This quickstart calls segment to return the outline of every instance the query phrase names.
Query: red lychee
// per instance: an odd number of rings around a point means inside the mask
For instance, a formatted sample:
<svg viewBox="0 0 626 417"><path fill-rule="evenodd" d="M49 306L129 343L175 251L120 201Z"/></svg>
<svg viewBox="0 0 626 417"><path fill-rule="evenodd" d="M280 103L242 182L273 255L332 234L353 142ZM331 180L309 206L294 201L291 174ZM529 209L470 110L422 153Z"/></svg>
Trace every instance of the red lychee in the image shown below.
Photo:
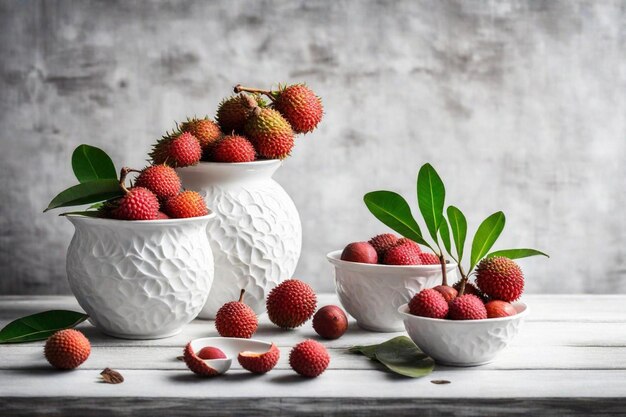
<svg viewBox="0 0 626 417"><path fill-rule="evenodd" d="M379 261L382 261L384 255L389 248L394 247L398 240L398 238L395 234L388 233L375 236L368 241L373 246L377 253Z"/></svg>
<svg viewBox="0 0 626 417"><path fill-rule="evenodd" d="M153 148L150 154L153 164L157 165L165 163L173 167L182 167L194 165L200 161L202 154L202 150L199 142L197 138L188 132L175 132L175 133L164 136Z"/></svg>
<svg viewBox="0 0 626 417"><path fill-rule="evenodd" d="M226 359L226 356L223 351L218 348L210 346L207 346L203 348L197 353L197 356L201 359L205 360L220 359Z"/></svg>
<svg viewBox="0 0 626 417"><path fill-rule="evenodd" d="M422 251L420 246L414 241L410 239L404 237L399 239L398 240L395 245L396 246L400 246L407 245L410 249L416 253L421 253Z"/></svg>
<svg viewBox="0 0 626 417"><path fill-rule="evenodd" d="M366 263L375 264L378 262L378 256L376 251L372 245L367 242L354 242L347 245L344 249L341 255L341 260L352 262Z"/></svg>
<svg viewBox="0 0 626 417"><path fill-rule="evenodd" d="M441 294L448 303L458 295L458 291L454 288L446 285L440 285L433 288L433 289Z"/></svg>
<svg viewBox="0 0 626 417"><path fill-rule="evenodd" d="M225 99L219 104L216 116L216 119L222 131L226 134L233 134L231 133L243 134L245 124L250 114L250 99L254 100L252 103L261 107L265 107L265 102L257 95L239 94Z"/></svg>
<svg viewBox="0 0 626 417"><path fill-rule="evenodd" d="M289 156L294 144L294 133L290 125L281 115L278 111L272 109L266 108L255 107L245 125L245 132L247 136L253 144L258 154L264 158L271 159L283 159Z"/></svg>
<svg viewBox="0 0 626 417"><path fill-rule="evenodd" d="M208 209L204 200L201 195L194 191L184 191L179 194L166 200L164 207L166 214L173 218L184 218L204 216L208 214Z"/></svg>
<svg viewBox="0 0 626 417"><path fill-rule="evenodd" d="M295 84L273 93L276 98L273 104L275 109L281 113L293 128L296 133L305 133L313 131L321 121L323 114L323 108L321 100L317 95L304 84Z"/></svg>
<svg viewBox="0 0 626 417"><path fill-rule="evenodd" d="M157 219L159 208L159 202L157 196L152 192L146 188L142 187L134 187L127 189L125 195L111 202L106 203L103 207L103 211L105 214L109 213L111 217L121 220L153 220Z"/></svg>
<svg viewBox="0 0 626 417"><path fill-rule="evenodd" d="M312 324L315 331L322 337L326 339L336 339L342 336L346 331L348 327L348 320L344 311L339 307L335 305L328 305L319 309L314 315Z"/></svg>
<svg viewBox="0 0 626 417"><path fill-rule="evenodd" d="M330 361L330 357L325 347L319 342L312 340L305 340L294 347L291 351L289 357L289 365L299 374L308 377L316 377L323 373L328 366Z"/></svg>
<svg viewBox="0 0 626 417"><path fill-rule="evenodd" d="M306 322L312 316L315 311L317 303L317 298L315 293L309 285L297 279L290 279L283 282L273 289L272 289L267 298L266 305L269 318L273 323L282 328L294 328L299 326Z"/></svg>
<svg viewBox="0 0 626 417"><path fill-rule="evenodd" d="M164 200L168 198L176 195L180 192L181 186L181 181L175 170L167 165L162 164L147 167L140 173L135 182L135 187L143 187L153 192L160 200Z"/></svg>
<svg viewBox="0 0 626 417"><path fill-rule="evenodd" d="M472 282L468 281L465 283L464 294L468 294L477 296L479 298L484 301L486 300L486 297ZM458 291L460 291L462 281L460 280L453 284L453 288Z"/></svg>
<svg viewBox="0 0 626 417"><path fill-rule="evenodd" d="M181 124L180 128L182 132L187 132L193 135L198 141L203 151L205 152L222 137L222 132L217 124L205 117L206 118L199 119L195 118L189 119Z"/></svg>
<svg viewBox="0 0 626 417"><path fill-rule="evenodd" d="M217 311L215 322L216 328L221 337L251 338L258 328L258 319L253 309L243 302L245 290L241 290L240 296L239 300L226 303Z"/></svg>
<svg viewBox="0 0 626 417"><path fill-rule="evenodd" d="M441 265L441 262L438 256L433 253L420 252L418 255L421 264L426 265Z"/></svg>
<svg viewBox="0 0 626 417"><path fill-rule="evenodd" d="M424 289L413 296L409 303L409 310L411 314L418 316L442 319L446 317L449 309L447 301L441 293L433 289Z"/></svg>
<svg viewBox="0 0 626 417"><path fill-rule="evenodd" d="M244 351L239 353L238 360L241 366L248 371L258 374L267 373L275 367L280 357L280 351L276 345L272 343L270 349L266 352L259 353L257 352Z"/></svg>
<svg viewBox="0 0 626 417"><path fill-rule="evenodd" d="M215 144L211 151L211 159L216 162L225 162L229 163L246 162L254 161L256 157L256 153L253 144L243 136L235 135L226 136Z"/></svg>
<svg viewBox="0 0 626 417"><path fill-rule="evenodd" d="M48 362L57 369L74 369L86 361L90 354L91 350L91 346L89 340L80 331L72 329L59 330L47 339L44 350L44 354Z"/></svg>
<svg viewBox="0 0 626 417"><path fill-rule="evenodd" d="M509 303L504 301L498 300L494 300L485 304L486 309L488 318L495 318L511 316L517 314L517 310Z"/></svg>
<svg viewBox="0 0 626 417"><path fill-rule="evenodd" d="M481 299L471 294L467 294L457 297L449 303L449 313L448 317L453 320L470 320L487 319L487 312Z"/></svg>
<svg viewBox="0 0 626 417"><path fill-rule="evenodd" d="M387 265L417 265L421 264L419 256L419 252L415 252L415 247L409 244L401 244L393 247L387 250L383 259L383 263Z"/></svg>
<svg viewBox="0 0 626 417"><path fill-rule="evenodd" d="M511 259L503 257L493 257L484 259L479 263L476 269L476 283L479 289L488 296L493 299L501 300L511 302L520 298L524 288L524 280L521 268Z"/></svg>

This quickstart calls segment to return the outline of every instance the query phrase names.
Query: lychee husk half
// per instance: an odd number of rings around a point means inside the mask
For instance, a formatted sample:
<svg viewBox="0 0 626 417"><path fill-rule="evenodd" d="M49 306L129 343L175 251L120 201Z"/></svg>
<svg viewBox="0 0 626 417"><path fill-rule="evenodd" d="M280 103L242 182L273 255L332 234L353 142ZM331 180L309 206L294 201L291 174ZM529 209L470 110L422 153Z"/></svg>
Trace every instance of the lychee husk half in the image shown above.
<svg viewBox="0 0 626 417"><path fill-rule="evenodd" d="M185 347L183 355L183 359L188 368L193 372L198 375L207 377L219 375L218 371L210 366L206 361L197 356L192 347L190 342Z"/></svg>
<svg viewBox="0 0 626 417"><path fill-rule="evenodd" d="M267 373L275 367L280 357L280 351L276 345L272 343L272 344L268 351L259 353L258 352L244 351L240 352L238 356L238 361L243 368L253 373L260 374Z"/></svg>

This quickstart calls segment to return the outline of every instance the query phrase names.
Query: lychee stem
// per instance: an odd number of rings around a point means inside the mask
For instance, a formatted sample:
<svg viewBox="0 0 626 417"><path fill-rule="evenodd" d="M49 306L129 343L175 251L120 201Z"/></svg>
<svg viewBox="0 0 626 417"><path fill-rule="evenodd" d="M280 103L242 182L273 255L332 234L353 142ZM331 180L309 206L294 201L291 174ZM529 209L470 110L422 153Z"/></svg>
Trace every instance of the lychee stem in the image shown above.
<svg viewBox="0 0 626 417"><path fill-rule="evenodd" d="M123 167L120 172L120 177L119 182L120 186L125 193L128 194L129 192L125 185L126 175L127 177L128 173L133 171L132 169L127 167Z"/></svg>
<svg viewBox="0 0 626 417"><path fill-rule="evenodd" d="M441 264L442 274L442 286L448 286L447 279L447 266L445 258L445 256L442 250L439 255L439 259Z"/></svg>
<svg viewBox="0 0 626 417"><path fill-rule="evenodd" d="M265 95L273 102L275 99L273 95L271 90L264 90L253 88L245 87L240 84L237 84L234 88L234 92L237 93L245 92L263 94Z"/></svg>
<svg viewBox="0 0 626 417"><path fill-rule="evenodd" d="M459 262L458 269L461 275L461 281L460 287L458 292L458 296L462 296L464 293L466 284L468 280L468 277L463 270L463 269Z"/></svg>
<svg viewBox="0 0 626 417"><path fill-rule="evenodd" d="M244 292L245 294L245 289L242 289L240 293L240 296L238 302L242 303L243 302Z"/></svg>

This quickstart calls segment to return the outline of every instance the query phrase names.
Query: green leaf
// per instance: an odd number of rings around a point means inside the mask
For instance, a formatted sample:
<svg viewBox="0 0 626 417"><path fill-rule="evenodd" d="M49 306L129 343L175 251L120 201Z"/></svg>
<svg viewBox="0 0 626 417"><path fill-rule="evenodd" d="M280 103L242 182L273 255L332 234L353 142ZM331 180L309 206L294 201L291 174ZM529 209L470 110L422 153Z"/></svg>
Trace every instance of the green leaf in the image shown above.
<svg viewBox="0 0 626 417"><path fill-rule="evenodd" d="M437 234L440 225L443 219L443 213L445 197L445 188L441 179L433 167L427 163L420 168L417 180L417 190L418 206L426 224L432 239L438 242Z"/></svg>
<svg viewBox="0 0 626 417"><path fill-rule="evenodd" d="M78 215L89 217L100 217L101 213L98 211L92 210L88 210L86 211L78 211L66 212L59 214L59 216Z"/></svg>
<svg viewBox="0 0 626 417"><path fill-rule="evenodd" d="M447 220L444 217L441 222L439 228L439 234L445 248L448 253L451 253L451 248L450 233Z"/></svg>
<svg viewBox="0 0 626 417"><path fill-rule="evenodd" d="M472 243L470 272L474 267L489 251L503 230L505 223L505 216L503 212L499 211L491 215L482 222L478 228Z"/></svg>
<svg viewBox="0 0 626 417"><path fill-rule="evenodd" d="M46 339L56 331L69 328L73 328L88 318L87 314L72 311L62 310L50 310L20 318L6 325L0 332L0 343L17 343L34 341Z"/></svg>
<svg viewBox="0 0 626 417"><path fill-rule="evenodd" d="M110 199L111 198L122 196L124 193L117 179L106 179L104 180L97 180L79 184L63 191L52 200L44 212L55 208L62 207L74 206L93 203Z"/></svg>
<svg viewBox="0 0 626 417"><path fill-rule="evenodd" d="M75 175L79 182L83 183L101 179L117 179L117 173L114 165L110 157L101 149L86 144L82 144L75 149L72 155L72 167Z"/></svg>
<svg viewBox="0 0 626 417"><path fill-rule="evenodd" d="M457 259L460 265L463 256L464 248L467 232L467 221L463 213L459 209L454 206L450 206L447 210L447 214L455 245L458 258Z"/></svg>
<svg viewBox="0 0 626 417"><path fill-rule="evenodd" d="M360 353L372 360L376 360L384 365L391 371L409 377L421 377L430 374L434 367L434 360L429 357L425 354L406 336L398 336L380 344L374 345L358 346L354 346L348 350L353 353Z"/></svg>
<svg viewBox="0 0 626 417"><path fill-rule="evenodd" d="M410 207L404 198L398 194L390 191L375 191L366 194L364 197L364 202L372 214L383 223L400 234L416 242L429 247L431 246L423 239L420 228L412 215Z"/></svg>
<svg viewBox="0 0 626 417"><path fill-rule="evenodd" d="M498 256L505 257L511 259L517 259L534 256L540 256L550 257L545 253L534 249L526 248L520 249L508 249L500 250L492 252L486 256L488 258Z"/></svg>

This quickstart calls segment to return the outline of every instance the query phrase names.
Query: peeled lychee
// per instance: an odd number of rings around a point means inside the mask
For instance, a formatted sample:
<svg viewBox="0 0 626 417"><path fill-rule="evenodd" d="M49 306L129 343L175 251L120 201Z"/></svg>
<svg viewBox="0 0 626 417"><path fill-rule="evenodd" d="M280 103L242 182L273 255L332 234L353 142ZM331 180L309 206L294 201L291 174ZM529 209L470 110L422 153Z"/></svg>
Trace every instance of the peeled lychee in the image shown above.
<svg viewBox="0 0 626 417"><path fill-rule="evenodd" d="M438 256L433 253L422 252L418 254L418 256L421 264L426 265L441 265L441 262Z"/></svg>
<svg viewBox="0 0 626 417"><path fill-rule="evenodd" d="M210 366L206 361L197 356L189 342L184 349L183 359L188 368L193 372L198 375L205 376L213 376L220 375L218 371Z"/></svg>
<svg viewBox="0 0 626 417"><path fill-rule="evenodd" d="M295 84L273 93L276 98L273 104L275 109L281 113L293 128L296 133L305 133L310 132L315 129L321 120L323 115L323 106L320 98L304 84Z"/></svg>
<svg viewBox="0 0 626 417"><path fill-rule="evenodd" d="M312 324L315 331L322 337L328 339L336 339L342 336L346 331L348 327L348 320L346 314L340 307L333 305L329 305L321 308L314 314Z"/></svg>
<svg viewBox="0 0 626 417"><path fill-rule="evenodd" d="M167 165L162 164L150 166L141 171L135 182L135 187L143 187L153 192L160 200L164 200L168 198L176 195L180 192L181 186L181 181L175 170Z"/></svg>
<svg viewBox="0 0 626 417"><path fill-rule="evenodd" d="M328 366L330 361L330 357L325 347L319 342L312 340L305 340L294 347L291 351L289 357L289 365L299 374L308 377L316 377L323 373Z"/></svg>
<svg viewBox="0 0 626 417"><path fill-rule="evenodd" d="M449 302L453 299L457 297L458 293L458 292L455 288L445 285L440 285L433 288L433 289L441 294L447 302Z"/></svg>
<svg viewBox="0 0 626 417"><path fill-rule="evenodd" d="M474 295L467 294L457 297L449 303L449 313L448 318L455 320L470 320L487 319L487 312L481 299Z"/></svg>
<svg viewBox="0 0 626 417"><path fill-rule="evenodd" d="M154 146L150 154L153 164L157 165L165 163L173 167L184 167L194 165L200 161L202 154L202 149L197 138L188 132L175 132L165 136Z"/></svg>
<svg viewBox="0 0 626 417"><path fill-rule="evenodd" d="M133 187L126 190L126 194L118 199L108 202L103 206L102 211L104 214L120 220L153 220L157 219L159 210L159 202L157 196L152 192L146 188L142 187Z"/></svg>
<svg viewBox="0 0 626 417"><path fill-rule="evenodd" d="M56 368L61 369L74 369L86 361L90 354L91 350L91 346L89 340L80 331L72 329L61 330L55 333L47 339L44 350L44 354L49 363Z"/></svg>
<svg viewBox="0 0 626 417"><path fill-rule="evenodd" d="M208 214L208 209L204 200L200 194L194 191L184 191L179 194L166 200L164 207L166 214L173 218L186 218L204 216Z"/></svg>
<svg viewBox="0 0 626 417"><path fill-rule="evenodd" d="M290 125L277 110L266 108L255 107L252 112L245 125L245 131L246 135L254 145L259 155L268 159L284 159L289 155L294 145L294 133Z"/></svg>
<svg viewBox="0 0 626 417"><path fill-rule="evenodd" d="M266 352L259 353L257 352L244 351L239 353L238 360L241 366L248 371L259 374L267 373L275 367L280 357L280 351L276 345L272 343L270 349Z"/></svg>
<svg viewBox="0 0 626 417"><path fill-rule="evenodd" d="M367 242L354 242L347 245L344 249L341 255L341 260L352 262L368 263L372 264L376 264L378 261L378 256L376 251L372 245Z"/></svg>
<svg viewBox="0 0 626 417"><path fill-rule="evenodd" d="M245 137L237 135L227 135L213 146L211 153L211 160L217 162L237 163L240 162L250 162L255 160L256 154L254 147Z"/></svg>
<svg viewBox="0 0 626 417"><path fill-rule="evenodd" d="M222 132L217 124L207 118L198 119L196 118L192 118L182 123L180 126L181 131L190 133L197 139L203 151L205 152L222 137Z"/></svg>
<svg viewBox="0 0 626 417"><path fill-rule="evenodd" d="M384 255L389 248L394 247L398 240L398 238L396 235L389 233L376 235L367 242L372 245L376 251L378 256L379 261L382 261Z"/></svg>
<svg viewBox="0 0 626 417"><path fill-rule="evenodd" d="M317 303L317 298L315 293L309 285L297 279L290 279L283 282L273 289L272 289L267 298L266 305L269 318L273 323L282 328L295 328L303 324L312 316L315 311Z"/></svg>
<svg viewBox="0 0 626 417"><path fill-rule="evenodd" d="M524 288L524 280L521 268L511 259L503 257L484 258L478 265L476 269L476 283L479 289L488 296L493 299L501 300L511 302L520 298Z"/></svg>
<svg viewBox="0 0 626 417"><path fill-rule="evenodd" d="M383 263L387 265L417 265L421 264L419 254L412 245L408 244L400 244L402 245L397 245L387 250L385 254L383 259Z"/></svg>
<svg viewBox="0 0 626 417"><path fill-rule="evenodd" d="M448 303L441 293L433 289L424 289L413 296L408 305L410 313L417 316L441 319L445 318L447 315L449 310Z"/></svg>
<svg viewBox="0 0 626 417"><path fill-rule="evenodd" d="M203 348L197 353L197 356L201 359L205 360L220 359L226 359L226 356L223 351L218 348L210 346L207 346Z"/></svg>
<svg viewBox="0 0 626 417"><path fill-rule="evenodd" d="M217 330L221 337L226 337L249 338L256 332L258 325L258 319L253 309L243 302L245 290L241 289L239 301L232 301L225 304L219 309L216 315L215 324Z"/></svg>
<svg viewBox="0 0 626 417"><path fill-rule="evenodd" d="M494 300L485 304L486 309L488 318L495 318L511 316L517 314L517 310L509 303L504 301L498 300Z"/></svg>

